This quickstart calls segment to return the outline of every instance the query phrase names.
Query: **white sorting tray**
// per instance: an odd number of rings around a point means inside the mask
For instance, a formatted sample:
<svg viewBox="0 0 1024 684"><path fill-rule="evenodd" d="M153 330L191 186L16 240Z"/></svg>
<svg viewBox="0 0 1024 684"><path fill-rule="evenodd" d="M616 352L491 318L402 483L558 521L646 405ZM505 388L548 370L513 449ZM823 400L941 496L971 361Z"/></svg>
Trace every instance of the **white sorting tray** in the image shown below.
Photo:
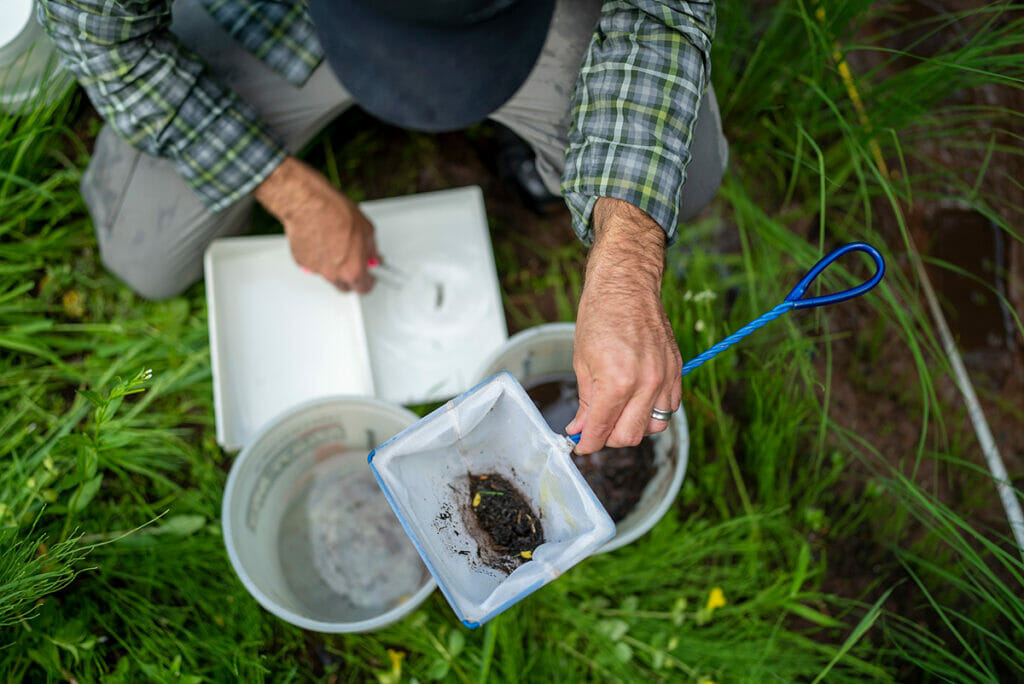
<svg viewBox="0 0 1024 684"><path fill-rule="evenodd" d="M488 356L506 341L507 333L481 190L476 186L364 203L360 206L375 226L378 249L390 268L378 273L377 286L365 297L340 292L317 275L305 273L293 262L285 236L227 238L214 241L206 251L205 262L215 409L218 442L227 450L241 449L262 425L298 403L325 396L343 394L375 396L401 405L441 400L460 394L477 379L472 375Z"/></svg>

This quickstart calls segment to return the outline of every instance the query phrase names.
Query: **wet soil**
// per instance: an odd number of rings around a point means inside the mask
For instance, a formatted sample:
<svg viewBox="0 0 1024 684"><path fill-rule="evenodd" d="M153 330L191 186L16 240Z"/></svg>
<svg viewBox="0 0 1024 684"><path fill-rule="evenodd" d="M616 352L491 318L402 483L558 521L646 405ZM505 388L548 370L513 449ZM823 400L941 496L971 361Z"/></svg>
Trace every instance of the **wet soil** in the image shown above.
<svg viewBox="0 0 1024 684"><path fill-rule="evenodd" d="M539 516L528 503L520 491L505 477L496 473L470 474L469 507L484 538L477 541L482 550L480 557L490 567L508 572L531 559L533 551L545 541L542 523Z"/></svg>
<svg viewBox="0 0 1024 684"><path fill-rule="evenodd" d="M572 460L613 520L618 523L634 510L648 484L655 474L653 442L646 436L637 447L606 448L592 454L583 455L572 453ZM579 404L578 387L574 373L566 372L538 378L528 382L525 388L551 428L560 434L574 416Z"/></svg>

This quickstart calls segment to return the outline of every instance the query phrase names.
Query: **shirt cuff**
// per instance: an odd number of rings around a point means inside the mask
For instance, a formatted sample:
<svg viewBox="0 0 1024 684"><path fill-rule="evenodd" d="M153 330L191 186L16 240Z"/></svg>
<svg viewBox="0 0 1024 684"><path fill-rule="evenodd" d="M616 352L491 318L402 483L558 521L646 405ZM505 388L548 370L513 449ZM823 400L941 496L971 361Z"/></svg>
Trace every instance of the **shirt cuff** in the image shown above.
<svg viewBox="0 0 1024 684"><path fill-rule="evenodd" d="M572 214L573 228L580 240L589 246L593 241L592 213L598 197L606 197L626 201L644 211L653 218L666 233L666 245L672 245L678 238L678 217L685 177L685 166L688 161L662 148L655 149L619 144L607 141L594 140L583 143L569 158L575 169L568 168L563 176L562 193Z"/></svg>
<svg viewBox="0 0 1024 684"><path fill-rule="evenodd" d="M202 97L190 97L179 112L179 120L188 121L191 129L185 143L173 154L176 168L186 183L211 211L218 211L227 207L254 191L287 156L286 148L266 127L256 111L249 105L210 79L200 77L194 88L208 90ZM205 111L187 112L191 104L216 102L218 106L201 108Z"/></svg>

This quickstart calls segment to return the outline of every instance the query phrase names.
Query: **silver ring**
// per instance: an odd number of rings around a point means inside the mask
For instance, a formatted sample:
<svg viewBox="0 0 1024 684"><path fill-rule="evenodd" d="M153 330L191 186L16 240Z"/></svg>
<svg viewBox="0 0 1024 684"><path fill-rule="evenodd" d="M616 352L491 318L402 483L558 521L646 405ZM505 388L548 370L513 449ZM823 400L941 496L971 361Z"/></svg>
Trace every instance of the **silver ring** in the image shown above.
<svg viewBox="0 0 1024 684"><path fill-rule="evenodd" d="M658 421L668 422L671 420L673 413L672 411L663 410L656 408L652 408L651 418Z"/></svg>

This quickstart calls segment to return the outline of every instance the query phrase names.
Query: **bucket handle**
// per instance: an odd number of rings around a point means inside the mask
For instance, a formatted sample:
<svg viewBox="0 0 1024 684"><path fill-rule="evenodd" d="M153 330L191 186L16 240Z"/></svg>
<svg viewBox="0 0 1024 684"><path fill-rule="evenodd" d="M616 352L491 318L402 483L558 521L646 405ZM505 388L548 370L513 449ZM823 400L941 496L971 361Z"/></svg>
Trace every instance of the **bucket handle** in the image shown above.
<svg viewBox="0 0 1024 684"><path fill-rule="evenodd" d="M819 260L798 283L780 304L747 324L683 365L681 375L686 375L695 369L735 344L762 326L791 310L818 307L845 301L862 295L876 286L881 280L885 271L885 262L879 251L871 245L859 241L840 246ZM860 251L868 254L875 262L876 270L870 279L852 288L835 293L808 298L802 298L806 291L813 281L830 265L840 257L852 251ZM575 444L579 443L581 433L568 436Z"/></svg>

